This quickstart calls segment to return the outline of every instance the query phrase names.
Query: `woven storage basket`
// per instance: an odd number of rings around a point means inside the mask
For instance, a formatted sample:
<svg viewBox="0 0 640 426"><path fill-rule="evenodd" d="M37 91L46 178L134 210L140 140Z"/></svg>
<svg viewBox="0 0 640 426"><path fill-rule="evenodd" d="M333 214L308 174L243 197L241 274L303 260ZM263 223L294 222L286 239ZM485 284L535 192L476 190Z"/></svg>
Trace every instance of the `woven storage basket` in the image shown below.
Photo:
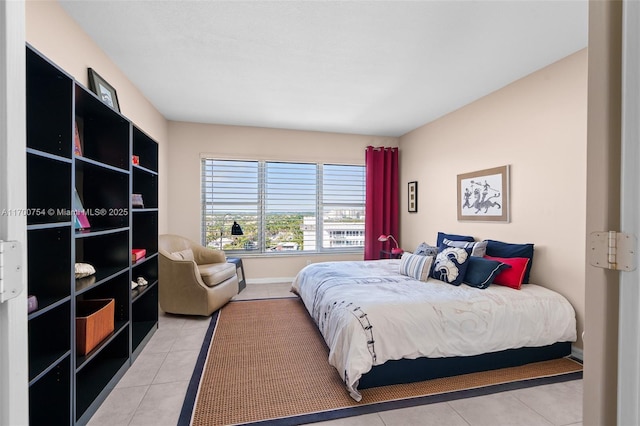
<svg viewBox="0 0 640 426"><path fill-rule="evenodd" d="M85 355L92 350L111 333L114 331L114 319L115 303L114 299L94 299L78 301L76 305L76 347L78 355Z"/></svg>

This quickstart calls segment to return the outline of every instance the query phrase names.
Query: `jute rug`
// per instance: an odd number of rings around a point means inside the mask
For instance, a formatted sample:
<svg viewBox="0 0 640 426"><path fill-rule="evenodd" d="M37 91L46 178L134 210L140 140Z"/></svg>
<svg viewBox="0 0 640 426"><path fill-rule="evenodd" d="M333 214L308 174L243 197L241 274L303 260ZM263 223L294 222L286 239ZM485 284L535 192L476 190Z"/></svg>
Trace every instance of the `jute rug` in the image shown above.
<svg viewBox="0 0 640 426"><path fill-rule="evenodd" d="M574 380L582 377L582 364L567 358L503 369L407 384L385 386L361 390L362 402L356 402L350 398L337 371L327 363L328 348L301 302L295 298L231 302L215 315L201 354L201 365L196 367L180 418L179 425L203 426L241 424L257 422L273 425L295 425L409 406L443 401L564 380Z"/></svg>

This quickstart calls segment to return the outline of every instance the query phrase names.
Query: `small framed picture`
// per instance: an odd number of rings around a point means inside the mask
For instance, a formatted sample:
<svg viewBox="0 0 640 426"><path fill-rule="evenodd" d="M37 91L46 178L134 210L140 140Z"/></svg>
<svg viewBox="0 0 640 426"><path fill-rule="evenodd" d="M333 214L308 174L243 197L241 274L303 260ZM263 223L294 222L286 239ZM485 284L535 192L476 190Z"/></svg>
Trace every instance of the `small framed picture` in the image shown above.
<svg viewBox="0 0 640 426"><path fill-rule="evenodd" d="M418 181L413 181L408 183L408 212L412 213L418 211L418 194L417 189Z"/></svg>
<svg viewBox="0 0 640 426"><path fill-rule="evenodd" d="M90 89L92 91L106 104L120 113L120 109L117 96L116 90L108 83L97 73L90 67L88 70Z"/></svg>
<svg viewBox="0 0 640 426"><path fill-rule="evenodd" d="M457 175L457 215L459 221L494 221L509 222L509 165Z"/></svg>

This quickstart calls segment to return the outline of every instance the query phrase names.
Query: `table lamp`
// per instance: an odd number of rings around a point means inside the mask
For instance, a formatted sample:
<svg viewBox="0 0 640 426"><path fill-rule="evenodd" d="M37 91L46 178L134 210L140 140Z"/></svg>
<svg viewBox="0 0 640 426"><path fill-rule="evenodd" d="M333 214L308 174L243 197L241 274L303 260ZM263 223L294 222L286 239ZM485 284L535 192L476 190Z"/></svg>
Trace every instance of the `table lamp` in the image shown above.
<svg viewBox="0 0 640 426"><path fill-rule="evenodd" d="M395 255L404 253L403 249L399 248L397 240L391 235L392 234L386 235L383 234L379 236L378 241L383 242L387 242L390 238L395 243L396 247L391 249L391 253Z"/></svg>

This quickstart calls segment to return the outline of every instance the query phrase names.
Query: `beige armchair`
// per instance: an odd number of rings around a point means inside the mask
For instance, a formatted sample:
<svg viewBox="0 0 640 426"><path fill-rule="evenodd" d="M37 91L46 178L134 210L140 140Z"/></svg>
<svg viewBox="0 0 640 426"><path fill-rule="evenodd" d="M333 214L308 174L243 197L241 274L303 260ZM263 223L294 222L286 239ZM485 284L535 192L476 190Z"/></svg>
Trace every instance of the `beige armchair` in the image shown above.
<svg viewBox="0 0 640 426"><path fill-rule="evenodd" d="M238 281L235 264L227 263L224 251L206 248L186 238L177 235L165 234L159 236L159 300L161 309L167 313L208 316L228 302L232 297L238 293Z"/></svg>

